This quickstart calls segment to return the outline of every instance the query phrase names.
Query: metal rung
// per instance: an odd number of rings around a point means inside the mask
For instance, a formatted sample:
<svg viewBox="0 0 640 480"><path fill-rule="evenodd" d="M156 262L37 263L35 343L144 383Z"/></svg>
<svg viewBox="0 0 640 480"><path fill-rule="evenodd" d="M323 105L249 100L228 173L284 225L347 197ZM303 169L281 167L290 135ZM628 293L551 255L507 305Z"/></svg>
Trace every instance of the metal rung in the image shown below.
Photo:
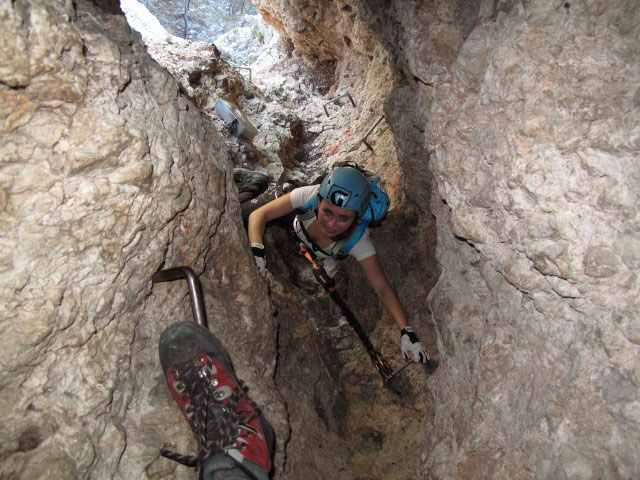
<svg viewBox="0 0 640 480"><path fill-rule="evenodd" d="M154 274L152 278L152 283L157 283L183 279L187 280L194 321L199 325L207 327L206 312L202 296L200 280L190 267L176 267L168 269L159 271Z"/></svg>
<svg viewBox="0 0 640 480"><path fill-rule="evenodd" d="M345 94L341 95L332 99L324 104L323 107L326 114L329 118L329 113L326 107L328 105L343 97L347 96L355 109L356 105L351 96L348 92Z"/></svg>
<svg viewBox="0 0 640 480"><path fill-rule="evenodd" d="M252 73L251 68L243 66L236 65L229 62L227 62L231 67L242 70L248 70L249 72L249 81L252 82Z"/></svg>
<svg viewBox="0 0 640 480"><path fill-rule="evenodd" d="M384 118L384 115L382 115L369 130L366 134L362 140L362 141L366 146L367 148L373 152L374 150L370 144L366 141L367 138L378 125Z"/></svg>

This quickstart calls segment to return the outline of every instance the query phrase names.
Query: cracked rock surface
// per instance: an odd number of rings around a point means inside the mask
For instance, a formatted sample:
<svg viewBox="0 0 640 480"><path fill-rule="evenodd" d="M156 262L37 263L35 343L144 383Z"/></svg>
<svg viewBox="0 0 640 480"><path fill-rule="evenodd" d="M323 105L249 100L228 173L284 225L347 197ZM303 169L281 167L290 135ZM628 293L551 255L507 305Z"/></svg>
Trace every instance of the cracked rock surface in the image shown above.
<svg viewBox="0 0 640 480"><path fill-rule="evenodd" d="M640 228L638 223L640 87L640 11L634 1L374 1L254 0L258 10L284 37L268 82L264 64L256 87L224 63L212 44L174 44L146 47L168 70L153 61L114 2L0 0L0 266L0 415L0 478L192 478L192 471L158 456L166 443L181 452L193 452L196 444L169 394L157 363L157 340L165 325L192 317L185 282L150 284L154 271L187 264L201 277L210 328L229 348L237 370L275 428L278 440L274 479L335 478L350 480L464 479L628 479L640 477L639 313ZM397 290L412 324L441 365L432 375L410 368L398 386L400 397L382 387L366 356L311 278L281 229L272 229L265 240L271 271L268 283L258 277L247 247L231 172L233 164L269 171L277 183L309 180L336 161L355 160L380 174L394 205L384 225L373 234L386 274ZM398 365L398 336L355 263L338 265L339 288L378 348ZM252 146L226 135L210 108L222 94L237 103L261 129ZM325 103L348 92L356 106L348 101Z"/></svg>
<svg viewBox="0 0 640 480"><path fill-rule="evenodd" d="M152 274L162 268L185 265L193 268L202 280L211 330L232 348L237 370L264 409L272 412L274 426L282 437L286 431L281 399L270 381L275 362L275 338L270 305L265 288L256 282L252 259L246 249L229 157L213 126L192 101L179 94L177 82L147 55L138 35L132 33L117 6L105 4L18 1L1 3L0 93L2 97L0 163L2 241L0 288L2 319L0 370L2 431L0 477L9 478L189 478L191 471L158 456L165 443L188 453L196 447L185 422L177 422L177 410L158 368L157 343L162 329L174 321L191 317L185 282L151 285ZM255 349L249 331L263 339Z"/></svg>

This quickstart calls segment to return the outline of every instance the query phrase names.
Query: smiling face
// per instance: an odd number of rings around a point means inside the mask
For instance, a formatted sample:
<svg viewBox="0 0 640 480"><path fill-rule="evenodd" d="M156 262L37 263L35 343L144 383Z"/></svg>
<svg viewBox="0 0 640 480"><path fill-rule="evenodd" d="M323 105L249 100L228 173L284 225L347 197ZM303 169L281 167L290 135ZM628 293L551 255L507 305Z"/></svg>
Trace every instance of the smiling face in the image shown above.
<svg viewBox="0 0 640 480"><path fill-rule="evenodd" d="M348 230L356 218L356 212L335 206L321 198L318 207L318 214L317 218L319 223L320 229L323 234L330 238L336 237Z"/></svg>

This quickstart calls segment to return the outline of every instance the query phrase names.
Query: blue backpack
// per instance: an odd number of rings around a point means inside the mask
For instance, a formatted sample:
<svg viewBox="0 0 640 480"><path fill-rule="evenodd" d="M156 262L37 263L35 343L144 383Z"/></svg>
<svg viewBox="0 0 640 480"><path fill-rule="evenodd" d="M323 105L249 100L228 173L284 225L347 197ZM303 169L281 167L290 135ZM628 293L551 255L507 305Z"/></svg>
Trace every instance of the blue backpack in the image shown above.
<svg viewBox="0 0 640 480"><path fill-rule="evenodd" d="M380 177L367 170L363 169L353 162L346 162L342 164L336 164L335 167L344 166L354 168L361 172L370 183L371 193L369 199L369 203L357 226L341 248L339 252L330 254L317 247L304 228L302 221L299 222L303 233L307 239L313 245L314 250L318 250L339 260L343 260L347 257L349 252L362 236L367 228L375 228L380 226L384 220L388 212L390 205L390 200L387 194L379 187ZM297 214L302 217L310 212L315 212L318 202L317 196L301 207L297 209Z"/></svg>

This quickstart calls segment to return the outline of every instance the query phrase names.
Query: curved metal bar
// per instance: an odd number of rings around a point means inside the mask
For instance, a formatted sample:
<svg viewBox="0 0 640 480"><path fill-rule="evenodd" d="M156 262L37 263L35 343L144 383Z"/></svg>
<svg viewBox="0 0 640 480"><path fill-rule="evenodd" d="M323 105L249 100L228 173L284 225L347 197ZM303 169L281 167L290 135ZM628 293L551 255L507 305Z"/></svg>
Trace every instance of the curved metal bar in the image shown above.
<svg viewBox="0 0 640 480"><path fill-rule="evenodd" d="M374 150L372 146L367 142L367 138L373 131L384 118L384 115L382 115L369 130L361 141L365 144L367 148L373 152Z"/></svg>
<svg viewBox="0 0 640 480"><path fill-rule="evenodd" d="M353 99L349 93L345 94L341 95L334 98L324 104L323 107L326 114L329 118L329 113L326 107L328 105L343 97L347 96L355 109L356 105Z"/></svg>
<svg viewBox="0 0 640 480"><path fill-rule="evenodd" d="M207 328L206 312L203 299L200 282L198 277L190 267L175 267L156 272L152 278L152 283L157 283L171 281L181 279L186 279L187 281L190 298L194 320L196 323Z"/></svg>
<svg viewBox="0 0 640 480"><path fill-rule="evenodd" d="M252 82L252 72L251 68L245 66L241 66L233 64L234 63L227 62L228 64L234 68L241 70L248 70L249 72L249 81Z"/></svg>

